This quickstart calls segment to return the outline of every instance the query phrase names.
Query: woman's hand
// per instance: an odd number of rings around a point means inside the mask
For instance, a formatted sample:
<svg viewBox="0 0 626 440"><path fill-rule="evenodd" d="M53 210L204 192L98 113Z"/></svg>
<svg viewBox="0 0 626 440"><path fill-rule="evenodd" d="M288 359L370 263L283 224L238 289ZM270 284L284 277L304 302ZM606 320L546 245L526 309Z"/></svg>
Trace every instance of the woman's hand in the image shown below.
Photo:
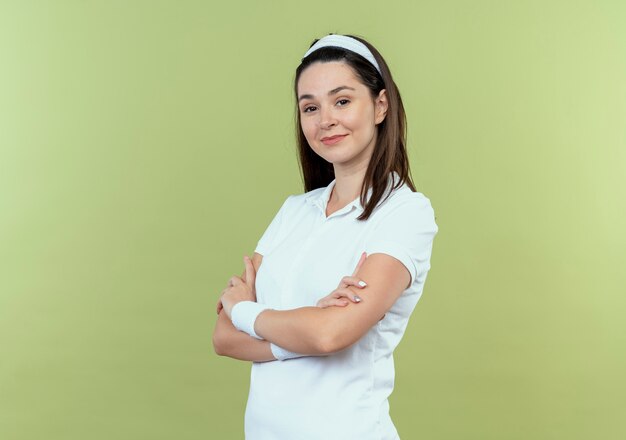
<svg viewBox="0 0 626 440"><path fill-rule="evenodd" d="M363 252L359 261L352 275L343 277L336 290L335 290L328 295L322 298L317 302L316 306L322 308L337 306L342 307L348 305L350 299L355 303L359 303L362 299L350 290L346 288L349 286L354 286L360 288L364 288L367 284L355 276L361 266L367 257L367 253Z"/></svg>
<svg viewBox="0 0 626 440"><path fill-rule="evenodd" d="M256 301L255 280L256 272L251 260L248 256L244 256L244 261L246 273L246 281L236 275L230 278L227 288L223 290L217 306L218 315L222 307L230 319L231 315L231 311L235 304L242 301Z"/></svg>

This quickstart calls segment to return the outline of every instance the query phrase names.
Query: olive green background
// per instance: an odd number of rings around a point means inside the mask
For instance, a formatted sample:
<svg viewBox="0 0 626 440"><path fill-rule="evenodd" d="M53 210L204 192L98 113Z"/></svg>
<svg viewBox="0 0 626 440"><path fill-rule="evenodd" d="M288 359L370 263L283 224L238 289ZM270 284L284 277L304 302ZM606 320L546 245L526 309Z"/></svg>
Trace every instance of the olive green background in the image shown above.
<svg viewBox="0 0 626 440"><path fill-rule="evenodd" d="M321 2L92 1L0 1L0 439L242 439L250 364L214 355L211 342L216 301L230 276L242 273L244 253L250 255L267 225L287 195L303 192L294 147L292 80L297 63L313 39L331 32L363 35L385 55L405 101L412 173L419 190L431 199L439 229L426 288L396 354L396 388L391 399L391 412L402 439L626 439L626 270L626 4L621 1L472 1Z"/></svg>

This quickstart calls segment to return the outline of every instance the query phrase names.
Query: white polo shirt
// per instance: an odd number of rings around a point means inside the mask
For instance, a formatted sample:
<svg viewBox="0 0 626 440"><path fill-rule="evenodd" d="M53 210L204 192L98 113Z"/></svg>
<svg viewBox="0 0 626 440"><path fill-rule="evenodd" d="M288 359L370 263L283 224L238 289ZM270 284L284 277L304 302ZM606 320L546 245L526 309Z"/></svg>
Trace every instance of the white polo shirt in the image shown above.
<svg viewBox="0 0 626 440"><path fill-rule="evenodd" d="M363 209L358 198L326 218L326 207L335 179L326 187L288 197L260 239L255 251L265 256L256 276L257 301L275 309L289 309L315 305L318 300L336 289L342 277L352 274L362 252L388 254L402 262L410 272L412 282L382 319L352 346L328 356L314 356L252 364L250 387L245 416L246 440L389 440L400 438L389 415L388 398L394 387L394 367L393 352L403 336L409 317L421 295L430 265L433 240L438 230L429 199L419 192L413 192L404 184L374 210L367 221L355 220Z"/></svg>

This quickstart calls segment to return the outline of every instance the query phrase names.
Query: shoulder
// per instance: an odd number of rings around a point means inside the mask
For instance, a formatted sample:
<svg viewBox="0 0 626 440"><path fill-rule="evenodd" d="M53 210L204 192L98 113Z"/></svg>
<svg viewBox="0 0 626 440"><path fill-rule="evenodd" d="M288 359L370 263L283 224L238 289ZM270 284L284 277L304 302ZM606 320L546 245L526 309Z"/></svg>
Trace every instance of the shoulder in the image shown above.
<svg viewBox="0 0 626 440"><path fill-rule="evenodd" d="M276 214L276 219L291 218L299 216L306 211L305 207L309 205L308 200L310 196L319 191L318 189L306 193L294 194L290 194L286 196Z"/></svg>
<svg viewBox="0 0 626 440"><path fill-rule="evenodd" d="M435 215L430 199L421 192L413 192L407 185L403 185L391 193L391 194L379 207L377 215L379 221L383 221L387 222L391 220L396 224L406 224L412 226L425 226L429 223L436 228Z"/></svg>
<svg viewBox="0 0 626 440"><path fill-rule="evenodd" d="M395 205L402 205L406 204L416 206L431 206L430 200L427 196L420 192L413 192L407 185L403 185L392 193L390 197L394 197L395 201Z"/></svg>
<svg viewBox="0 0 626 440"><path fill-rule="evenodd" d="M287 196L285 200L281 209L289 211L293 210L297 210L307 203L308 198L314 196L323 190L322 188L305 193L295 194L291 194Z"/></svg>
<svg viewBox="0 0 626 440"><path fill-rule="evenodd" d="M294 204L301 204L306 203L307 199L316 197L320 195L327 188L322 187L304 193L288 195L288 199Z"/></svg>
<svg viewBox="0 0 626 440"><path fill-rule="evenodd" d="M310 201L317 199L323 192L327 188L322 187L304 193L294 194L288 195L286 199L283 204L283 209L290 211L299 211L304 206L308 205Z"/></svg>

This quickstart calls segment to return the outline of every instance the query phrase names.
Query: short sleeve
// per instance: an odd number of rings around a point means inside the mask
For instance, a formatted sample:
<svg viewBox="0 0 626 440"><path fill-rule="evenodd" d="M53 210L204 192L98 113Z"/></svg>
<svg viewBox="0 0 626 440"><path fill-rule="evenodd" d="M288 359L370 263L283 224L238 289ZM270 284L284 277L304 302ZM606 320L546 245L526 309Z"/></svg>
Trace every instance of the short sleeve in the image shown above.
<svg viewBox="0 0 626 440"><path fill-rule="evenodd" d="M420 193L411 193L411 195L403 198L388 210L379 221L366 243L364 251L369 255L376 253L385 253L399 260L409 271L411 278L410 286L430 269L430 260L434 238L438 231L438 227L435 222L434 212L428 199Z"/></svg>
<svg viewBox="0 0 626 440"><path fill-rule="evenodd" d="M293 196L289 195L268 226L258 242L254 252L264 255L269 252L270 252L273 247L279 233L281 225L285 216L285 212L287 209L288 201Z"/></svg>

